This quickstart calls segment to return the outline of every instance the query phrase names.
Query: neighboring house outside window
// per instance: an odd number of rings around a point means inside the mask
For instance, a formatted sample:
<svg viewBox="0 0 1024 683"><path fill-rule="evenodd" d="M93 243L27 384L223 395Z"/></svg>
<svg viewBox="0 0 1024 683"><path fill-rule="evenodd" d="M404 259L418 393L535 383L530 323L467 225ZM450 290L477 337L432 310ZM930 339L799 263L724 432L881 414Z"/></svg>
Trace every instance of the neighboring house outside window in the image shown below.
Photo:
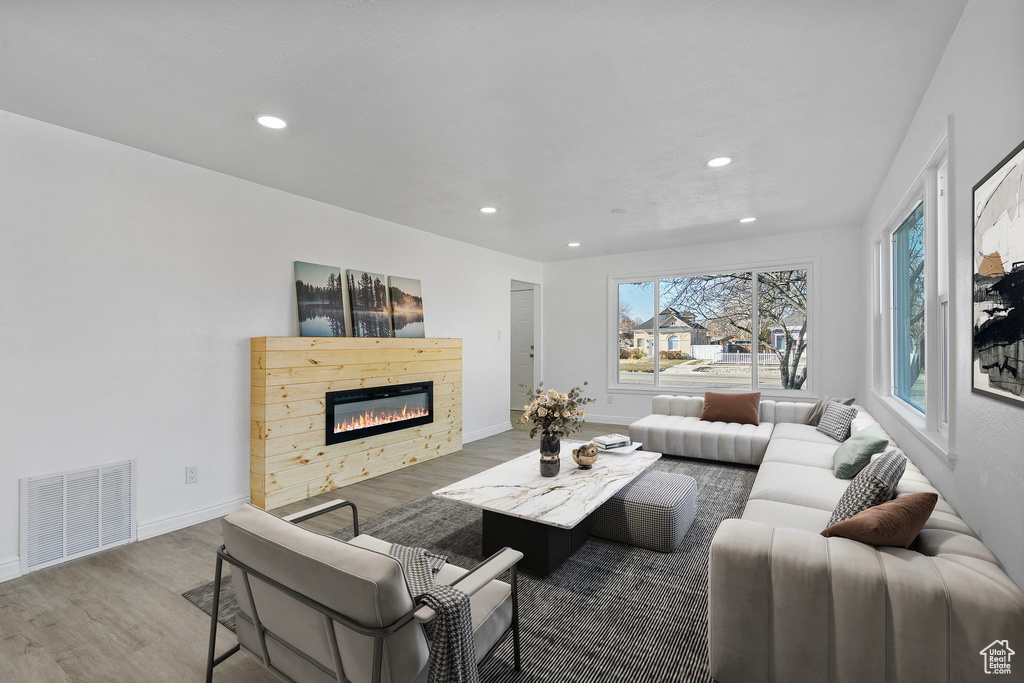
<svg viewBox="0 0 1024 683"><path fill-rule="evenodd" d="M692 345L704 345L712 343L707 329L696 321L696 316L692 313L683 311L670 307L666 307L658 315L658 325L659 347L666 350L679 351L687 355L692 355ZM636 326L633 331L638 347L648 350L653 349L654 325L654 317Z"/></svg>

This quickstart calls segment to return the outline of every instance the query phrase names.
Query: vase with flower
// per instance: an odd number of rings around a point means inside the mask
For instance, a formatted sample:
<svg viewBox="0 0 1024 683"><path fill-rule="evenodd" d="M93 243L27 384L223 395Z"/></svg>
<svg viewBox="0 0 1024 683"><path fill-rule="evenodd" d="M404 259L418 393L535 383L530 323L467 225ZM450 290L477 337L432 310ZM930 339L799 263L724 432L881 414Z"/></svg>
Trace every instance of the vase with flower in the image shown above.
<svg viewBox="0 0 1024 683"><path fill-rule="evenodd" d="M560 468L560 439L578 430L584 422L585 412L584 405L595 402L593 398L584 397L582 387L575 387L568 392L562 393L553 389L545 391L542 382L530 392L531 399L529 404L525 405L521 423L533 425L530 431L531 439L540 433L541 472L543 476L555 476Z"/></svg>

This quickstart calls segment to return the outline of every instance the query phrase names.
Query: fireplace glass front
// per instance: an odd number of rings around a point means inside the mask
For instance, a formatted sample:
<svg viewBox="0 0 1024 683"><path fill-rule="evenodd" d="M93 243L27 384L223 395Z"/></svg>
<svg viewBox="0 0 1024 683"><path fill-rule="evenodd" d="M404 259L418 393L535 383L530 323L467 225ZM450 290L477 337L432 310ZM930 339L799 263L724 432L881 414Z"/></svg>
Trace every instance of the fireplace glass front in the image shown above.
<svg viewBox="0 0 1024 683"><path fill-rule="evenodd" d="M326 396L326 441L328 445L426 424L433 421L433 382L418 383L330 392Z"/></svg>

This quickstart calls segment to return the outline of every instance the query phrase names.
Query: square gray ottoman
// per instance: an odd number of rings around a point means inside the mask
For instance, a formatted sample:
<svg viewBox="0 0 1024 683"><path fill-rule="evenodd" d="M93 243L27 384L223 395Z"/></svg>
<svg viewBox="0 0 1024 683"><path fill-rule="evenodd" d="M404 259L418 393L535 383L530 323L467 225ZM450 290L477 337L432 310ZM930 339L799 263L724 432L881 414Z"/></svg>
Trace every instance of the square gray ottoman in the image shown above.
<svg viewBox="0 0 1024 683"><path fill-rule="evenodd" d="M657 471L647 471L622 489L594 512L590 517L590 535L661 552L673 552L681 543L695 517L698 488L696 481L689 476Z"/></svg>

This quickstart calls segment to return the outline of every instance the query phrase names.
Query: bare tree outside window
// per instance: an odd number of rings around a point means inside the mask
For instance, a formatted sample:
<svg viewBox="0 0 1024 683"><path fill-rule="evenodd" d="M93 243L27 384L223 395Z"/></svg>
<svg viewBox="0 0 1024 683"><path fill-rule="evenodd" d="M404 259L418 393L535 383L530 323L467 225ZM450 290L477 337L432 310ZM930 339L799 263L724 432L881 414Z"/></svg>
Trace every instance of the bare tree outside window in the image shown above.
<svg viewBox="0 0 1024 683"><path fill-rule="evenodd" d="M661 280L662 304L692 311L723 348L721 360L751 363L750 354L759 353L759 386L792 390L804 389L807 378L807 271L803 269L758 273L758 331L754 334L752 310L752 282L754 274L750 272L694 276Z"/></svg>
<svg viewBox="0 0 1024 683"><path fill-rule="evenodd" d="M807 379L807 271L802 269L758 273L758 336L762 349L767 349L777 360L778 375L774 378L761 372L759 385L766 388L803 389ZM765 359L766 369L776 364Z"/></svg>
<svg viewBox="0 0 1024 683"><path fill-rule="evenodd" d="M707 389L725 388L748 389L755 385L753 374L755 360L758 368L757 387L772 390L805 390L807 382L808 272L805 268L758 272L754 271L664 278L618 285L618 305L619 383ZM653 310L655 283L658 291L657 311ZM754 316L755 299L758 309Z"/></svg>

